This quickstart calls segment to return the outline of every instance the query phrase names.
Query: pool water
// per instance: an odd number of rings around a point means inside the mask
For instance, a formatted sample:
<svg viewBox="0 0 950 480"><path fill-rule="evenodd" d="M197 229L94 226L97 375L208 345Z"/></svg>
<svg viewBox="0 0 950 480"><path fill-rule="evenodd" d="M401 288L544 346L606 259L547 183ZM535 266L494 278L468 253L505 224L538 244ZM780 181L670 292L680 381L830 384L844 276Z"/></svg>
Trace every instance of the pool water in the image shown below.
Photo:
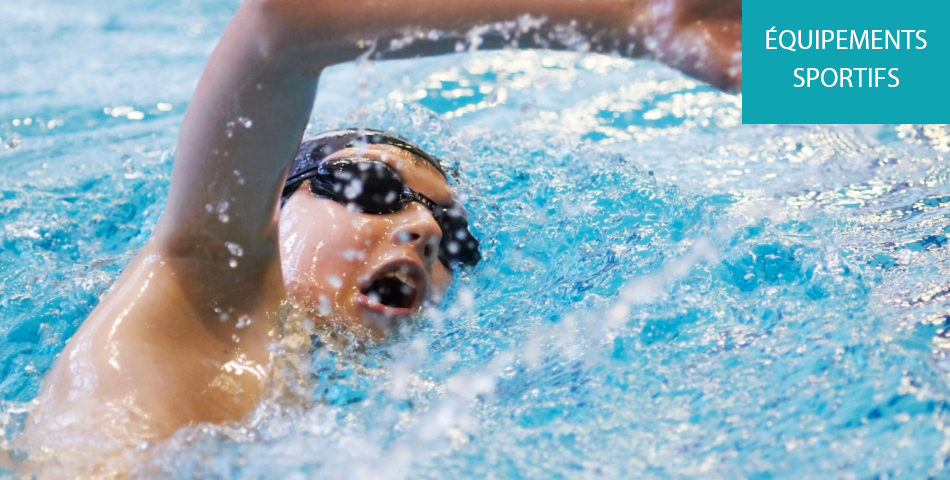
<svg viewBox="0 0 950 480"><path fill-rule="evenodd" d="M397 339L362 353L315 349L304 391L313 401L295 408L266 404L243 424L186 428L165 443L143 446L152 456L136 473L161 478L751 478L943 478L950 449L950 330L950 250L950 131L944 126L896 125L795 126L741 125L741 98L714 90L653 62L571 53L501 51L333 68L322 80L310 132L354 124L397 131L456 164L485 260L474 270L460 274L444 305ZM85 1L0 2L0 220L0 417L8 438L15 433L55 356L147 238L164 205L181 117L205 61L238 3L233 0L165 2L141 0L90 7Z"/></svg>

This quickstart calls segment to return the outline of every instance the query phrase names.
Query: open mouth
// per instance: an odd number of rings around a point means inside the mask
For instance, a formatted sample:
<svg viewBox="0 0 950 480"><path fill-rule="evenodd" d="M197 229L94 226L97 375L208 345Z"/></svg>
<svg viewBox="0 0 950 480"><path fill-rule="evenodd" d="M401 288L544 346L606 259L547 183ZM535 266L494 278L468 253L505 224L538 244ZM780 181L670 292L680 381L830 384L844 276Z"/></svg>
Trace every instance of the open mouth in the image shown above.
<svg viewBox="0 0 950 480"><path fill-rule="evenodd" d="M384 269L365 287L360 292L370 300L370 305L382 306L389 310L381 313L402 314L409 313L420 305L424 289L424 277L420 269L414 265L406 265L400 264Z"/></svg>

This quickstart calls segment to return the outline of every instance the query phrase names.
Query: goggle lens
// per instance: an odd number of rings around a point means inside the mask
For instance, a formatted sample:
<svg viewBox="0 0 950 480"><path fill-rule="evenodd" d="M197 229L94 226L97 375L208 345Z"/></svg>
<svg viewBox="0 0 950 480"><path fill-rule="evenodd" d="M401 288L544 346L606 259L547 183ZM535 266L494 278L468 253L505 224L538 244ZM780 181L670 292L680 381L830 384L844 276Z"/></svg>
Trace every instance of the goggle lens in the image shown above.
<svg viewBox="0 0 950 480"><path fill-rule="evenodd" d="M423 195L411 190L391 167L383 163L365 159L352 158L323 162L309 175L298 180L302 181L309 178L311 191L316 195L339 202L359 212L373 214L388 214L402 210L412 201L418 201L431 211L442 232L439 254L439 258L446 267L451 268L458 264L474 266L480 261L479 244L471 232L464 209L458 203L448 207L437 204Z"/></svg>

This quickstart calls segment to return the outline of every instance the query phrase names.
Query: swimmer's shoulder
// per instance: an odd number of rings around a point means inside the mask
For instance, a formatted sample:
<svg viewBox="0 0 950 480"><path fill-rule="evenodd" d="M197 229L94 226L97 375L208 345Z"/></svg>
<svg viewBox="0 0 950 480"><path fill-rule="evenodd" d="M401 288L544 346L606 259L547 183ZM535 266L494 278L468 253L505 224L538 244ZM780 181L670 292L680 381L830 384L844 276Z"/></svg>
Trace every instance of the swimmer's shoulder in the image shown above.
<svg viewBox="0 0 950 480"><path fill-rule="evenodd" d="M228 312L215 312L217 325L209 323L209 314L193 301L194 297L187 289L202 279L180 279L185 273L153 249L145 248L136 258L72 338L45 380L40 393L40 409L50 416L73 410L77 399L95 399L104 404L115 403L118 408L144 412L155 421L152 428L166 437L184 424L239 420L255 406L266 383L264 376L270 360L267 345L271 340L266 328L273 313L263 309L245 312L240 329L237 321L221 321ZM102 413L90 412L91 418Z"/></svg>

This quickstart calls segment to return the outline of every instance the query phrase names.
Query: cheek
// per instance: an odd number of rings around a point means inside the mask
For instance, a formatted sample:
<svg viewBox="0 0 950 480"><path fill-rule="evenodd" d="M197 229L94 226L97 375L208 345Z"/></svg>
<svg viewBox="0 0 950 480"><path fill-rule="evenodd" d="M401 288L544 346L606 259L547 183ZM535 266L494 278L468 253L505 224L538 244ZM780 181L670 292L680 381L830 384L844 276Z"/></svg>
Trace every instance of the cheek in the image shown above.
<svg viewBox="0 0 950 480"><path fill-rule="evenodd" d="M349 226L347 221L336 218L338 213L326 208L314 208L322 205L301 205L288 202L281 214L279 222L281 264L286 286L296 301L312 306L326 303L328 299L320 299L321 296L331 299L342 286L346 270L345 259L340 255L342 244L348 238L352 239L359 229Z"/></svg>
<svg viewBox="0 0 950 480"><path fill-rule="evenodd" d="M292 197L281 212L279 223L281 260L286 288L292 299L311 308L319 307L321 314L328 315L327 308L345 315L349 310L347 301L358 288L362 279L359 277L373 257L374 246L378 241L379 233L370 220L349 212L343 207L328 200L314 198L296 199Z"/></svg>
<svg viewBox="0 0 950 480"><path fill-rule="evenodd" d="M296 227L300 223L299 213L287 208L280 211L279 220L279 243L281 266L285 278L290 278L296 276L300 262L305 250L307 237L304 233L299 231Z"/></svg>

